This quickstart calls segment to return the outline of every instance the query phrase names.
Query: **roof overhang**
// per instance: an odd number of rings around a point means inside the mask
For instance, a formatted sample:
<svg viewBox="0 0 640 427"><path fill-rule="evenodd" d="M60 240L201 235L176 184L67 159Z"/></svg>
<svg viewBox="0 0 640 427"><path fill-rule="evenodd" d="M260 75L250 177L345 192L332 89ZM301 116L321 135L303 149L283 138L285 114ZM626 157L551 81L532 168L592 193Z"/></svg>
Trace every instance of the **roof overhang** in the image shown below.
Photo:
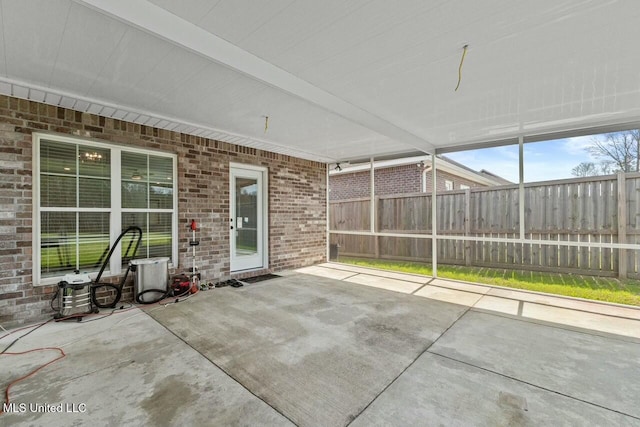
<svg viewBox="0 0 640 427"><path fill-rule="evenodd" d="M501 0L486 4L465 1L396 3L379 0L329 4L322 2L270 2L138 0L67 0L35 2L0 1L0 93L137 123L325 162L403 156L517 142L520 136L527 142L637 126L640 119L640 57L633 55L639 35L640 8L632 2L565 0L559 8L556 2L517 2ZM593 22L615 22L615 26L597 25ZM469 46L463 61L463 45Z"/></svg>

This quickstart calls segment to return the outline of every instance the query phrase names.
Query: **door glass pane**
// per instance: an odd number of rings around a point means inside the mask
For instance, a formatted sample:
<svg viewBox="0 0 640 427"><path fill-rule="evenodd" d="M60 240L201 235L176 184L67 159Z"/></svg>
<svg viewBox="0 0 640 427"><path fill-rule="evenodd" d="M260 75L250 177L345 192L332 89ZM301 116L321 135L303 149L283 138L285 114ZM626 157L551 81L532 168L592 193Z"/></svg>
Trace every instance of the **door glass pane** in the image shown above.
<svg viewBox="0 0 640 427"><path fill-rule="evenodd" d="M236 244L236 256L244 256L257 254L258 250L257 245L257 215L258 203L257 199L258 193L258 184L256 179L239 177L236 177L235 185L236 189L236 204L235 208L236 216L234 219L236 234L235 232Z"/></svg>

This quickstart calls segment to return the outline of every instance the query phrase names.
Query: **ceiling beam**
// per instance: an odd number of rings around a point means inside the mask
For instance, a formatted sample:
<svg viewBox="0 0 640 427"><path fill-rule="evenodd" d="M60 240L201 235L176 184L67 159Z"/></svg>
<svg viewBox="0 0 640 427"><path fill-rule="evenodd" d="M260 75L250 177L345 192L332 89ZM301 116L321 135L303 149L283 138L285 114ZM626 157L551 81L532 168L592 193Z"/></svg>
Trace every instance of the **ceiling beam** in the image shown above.
<svg viewBox="0 0 640 427"><path fill-rule="evenodd" d="M259 81L286 92L396 141L404 143L422 152L433 153L434 147L430 142L378 116L340 98L288 72L169 12L145 0L73 0L79 3L188 50Z"/></svg>

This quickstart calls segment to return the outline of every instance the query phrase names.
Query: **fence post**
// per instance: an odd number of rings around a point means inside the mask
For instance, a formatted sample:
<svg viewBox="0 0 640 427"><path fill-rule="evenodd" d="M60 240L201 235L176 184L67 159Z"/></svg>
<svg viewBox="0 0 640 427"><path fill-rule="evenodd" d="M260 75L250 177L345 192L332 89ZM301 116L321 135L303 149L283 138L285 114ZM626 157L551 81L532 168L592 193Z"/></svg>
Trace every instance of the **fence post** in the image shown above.
<svg viewBox="0 0 640 427"><path fill-rule="evenodd" d="M618 233L618 243L626 243L626 190L625 173L621 172L617 174L617 183L618 219L618 225L617 229ZM624 280L627 276L627 249L618 249L618 277Z"/></svg>
<svg viewBox="0 0 640 427"><path fill-rule="evenodd" d="M467 237L470 235L471 226L471 222L470 211L471 213L470 204L470 190L468 187L465 191L465 203L464 232L464 236ZM471 266L471 241L464 241L465 249L465 266ZM475 244L475 242L472 243Z"/></svg>
<svg viewBox="0 0 640 427"><path fill-rule="evenodd" d="M379 196L375 196L374 208L375 210L375 219L376 219L374 228L374 232L379 232L380 228L379 221L380 223L379 204ZM380 258L380 239L379 235L374 237L375 256L376 260Z"/></svg>

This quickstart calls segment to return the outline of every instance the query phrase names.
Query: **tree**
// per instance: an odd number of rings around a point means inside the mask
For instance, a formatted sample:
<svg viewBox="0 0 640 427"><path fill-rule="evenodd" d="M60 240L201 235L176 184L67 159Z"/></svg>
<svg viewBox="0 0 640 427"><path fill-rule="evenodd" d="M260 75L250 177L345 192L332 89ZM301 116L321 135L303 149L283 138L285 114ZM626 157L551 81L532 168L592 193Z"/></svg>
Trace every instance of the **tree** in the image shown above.
<svg viewBox="0 0 640 427"><path fill-rule="evenodd" d="M598 169L595 163L591 162L582 162L577 166L572 169L571 174L577 177L586 177L591 176L598 175Z"/></svg>
<svg viewBox="0 0 640 427"><path fill-rule="evenodd" d="M583 162L578 165L572 169L571 174L576 177L585 177L611 174L611 166L609 162L603 162L596 164L592 162Z"/></svg>
<svg viewBox="0 0 640 427"><path fill-rule="evenodd" d="M631 130L627 131L605 134L604 140L596 138L593 138L590 146L585 149L596 158L601 160L601 163L606 163L612 166L612 172L630 172L639 170L640 162L638 161L640 141L640 130Z"/></svg>
<svg viewBox="0 0 640 427"><path fill-rule="evenodd" d="M599 160L599 163L589 162L585 162L581 163L572 169L571 173L575 176L580 177L599 175L606 175L619 172L623 172L640 171L640 130L639 129L606 134L605 133L604 138L593 137L590 144L584 149L594 157Z"/></svg>

